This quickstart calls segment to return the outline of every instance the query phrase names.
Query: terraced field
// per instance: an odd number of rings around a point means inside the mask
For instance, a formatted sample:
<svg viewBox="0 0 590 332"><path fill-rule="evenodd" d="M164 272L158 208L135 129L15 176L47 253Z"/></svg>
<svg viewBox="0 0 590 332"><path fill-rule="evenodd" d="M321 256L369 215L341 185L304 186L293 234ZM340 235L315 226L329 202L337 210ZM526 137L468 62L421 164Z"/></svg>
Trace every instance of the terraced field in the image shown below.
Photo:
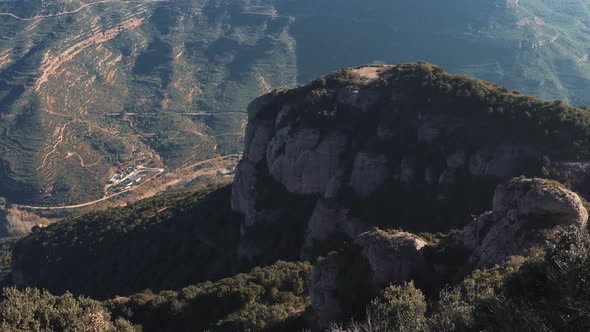
<svg viewBox="0 0 590 332"><path fill-rule="evenodd" d="M288 21L280 22L270 7L245 4L237 7L230 2L168 1L155 0L135 1L106 0L102 1L31 1L31 6L15 1L0 4L0 35L2 39L0 51L0 134L2 138L0 145L0 196L7 196L11 202L50 205L82 203L102 197L104 183L118 166L142 164L174 170L184 165L240 151L245 121L245 106L250 100L275 86L289 86L295 83L295 59L289 49L292 42L285 32ZM274 25L275 32L266 33L268 25Z"/></svg>

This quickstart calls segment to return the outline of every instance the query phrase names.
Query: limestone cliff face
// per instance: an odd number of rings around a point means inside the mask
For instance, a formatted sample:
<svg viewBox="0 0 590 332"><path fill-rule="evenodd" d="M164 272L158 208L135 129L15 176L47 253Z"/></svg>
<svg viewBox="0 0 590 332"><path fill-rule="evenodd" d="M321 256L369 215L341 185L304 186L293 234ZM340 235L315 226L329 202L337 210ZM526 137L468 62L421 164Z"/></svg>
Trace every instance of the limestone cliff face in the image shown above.
<svg viewBox="0 0 590 332"><path fill-rule="evenodd" d="M340 271L340 266L337 255L330 255L314 267L313 277L309 286L309 292L314 313L316 324L325 329L332 322L342 319L343 314L339 297L338 299L336 286L338 277Z"/></svg>
<svg viewBox="0 0 590 332"><path fill-rule="evenodd" d="M501 104L502 98L518 98L488 83L448 75L435 66L412 65L366 67L347 70L319 79L306 86L286 91L275 91L256 100L250 105L244 155L239 165L233 188L232 208L243 215L241 256L253 259L267 254L277 258L301 256L308 258L318 253L313 249L339 237L352 238L376 225L388 228L398 227L411 231L442 231L465 226L476 215L490 209L489 198L498 184L515 176L525 175L534 176L549 172L542 160L564 160L582 157L559 147L568 143L552 140L536 115L520 117L518 107ZM274 237L287 238L285 232L301 241L289 246L289 252L281 252L269 243ZM522 96L513 103L527 102L533 108L553 105ZM587 172L582 172L578 179L587 177ZM287 220L298 225L292 228ZM525 135L521 127L528 128Z"/></svg>

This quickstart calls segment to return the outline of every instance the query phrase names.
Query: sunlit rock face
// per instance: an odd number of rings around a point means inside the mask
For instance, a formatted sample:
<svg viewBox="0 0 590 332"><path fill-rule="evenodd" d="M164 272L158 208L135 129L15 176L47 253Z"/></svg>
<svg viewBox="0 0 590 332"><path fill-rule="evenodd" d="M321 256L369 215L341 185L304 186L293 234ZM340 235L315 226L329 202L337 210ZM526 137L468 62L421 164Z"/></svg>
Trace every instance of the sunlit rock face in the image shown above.
<svg viewBox="0 0 590 332"><path fill-rule="evenodd" d="M463 241L465 245L473 251L470 262L480 268L488 268L504 262L508 257L516 255L526 255L525 251L532 247L544 247L549 239L555 238L558 232L569 226L585 228L588 220L588 213L579 196L571 191L556 183L542 179L516 178L498 187L494 195L492 211L483 215L475 222L471 224L466 228Z"/></svg>

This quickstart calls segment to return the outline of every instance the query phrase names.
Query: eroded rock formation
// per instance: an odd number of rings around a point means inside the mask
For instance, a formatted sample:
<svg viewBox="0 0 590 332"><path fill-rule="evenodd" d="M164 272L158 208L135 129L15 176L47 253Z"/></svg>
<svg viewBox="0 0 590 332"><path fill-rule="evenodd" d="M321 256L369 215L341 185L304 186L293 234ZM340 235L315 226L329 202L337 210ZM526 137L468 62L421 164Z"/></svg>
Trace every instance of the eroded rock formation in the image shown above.
<svg viewBox="0 0 590 332"><path fill-rule="evenodd" d="M588 213L579 196L556 182L539 179L515 178L498 187L495 193L493 201L493 211L484 214L466 228L463 241L466 247L473 251L469 261L480 268L491 267L495 264L501 264L509 257L515 255L524 255L526 250L535 246L542 247L560 231L565 227L572 226L585 228L588 220Z"/></svg>
<svg viewBox="0 0 590 332"><path fill-rule="evenodd" d="M294 257L313 258L318 243L343 234L351 239L375 226L434 232L463 227L476 216L491 208L489 199L499 183L521 175L559 178L558 165L567 164L569 141L556 142L533 116L516 119L499 100L514 97L500 88L479 81L447 75L440 68L424 64L411 65L364 67L345 71L319 79L306 86L291 90L277 90L254 101L250 106L244 156L238 167L233 189L232 208L245 216L242 228L243 256L251 259L272 254L272 259ZM258 235L263 224L269 240L289 229L289 237L300 238L300 244L291 246L288 253L278 251ZM586 180L587 172L577 172L574 180ZM465 80L455 88L448 83L454 80ZM287 219L301 226L294 232ZM554 107L540 101L539 107ZM556 155L563 160L550 163ZM571 158L580 158L579 154L571 153ZM531 98L522 97L531 106ZM526 134L520 127L529 128ZM490 92L490 97L479 97Z"/></svg>

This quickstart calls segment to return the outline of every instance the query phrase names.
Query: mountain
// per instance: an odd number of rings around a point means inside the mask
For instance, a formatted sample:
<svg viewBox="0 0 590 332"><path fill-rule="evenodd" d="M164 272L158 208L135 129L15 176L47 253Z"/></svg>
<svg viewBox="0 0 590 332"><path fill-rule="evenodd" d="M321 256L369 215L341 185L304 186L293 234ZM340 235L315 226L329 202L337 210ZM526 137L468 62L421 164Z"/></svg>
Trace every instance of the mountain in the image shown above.
<svg viewBox="0 0 590 332"><path fill-rule="evenodd" d="M559 99L577 104L588 102L583 92L589 84L587 56L588 24L587 19L590 7L586 1L542 0L491 0L477 1L455 0L448 2L425 0L411 1L369 1L364 3L335 1L304 1L284 2L285 12L293 13L297 18L291 30L297 40L300 81L306 82L324 73L343 67L374 63L395 63L412 62L421 60L439 64L452 73L465 74L490 81L546 99Z"/></svg>
<svg viewBox="0 0 590 332"><path fill-rule="evenodd" d="M423 63L346 68L297 88L274 91L254 100L249 106L245 148L232 186L210 187L206 190L165 194L118 208L96 212L37 228L24 238L2 242L0 268L6 287L0 310L0 319L9 332L43 324L55 330L62 326L93 326L97 312L111 331L190 331L197 330L228 331L357 331L373 325L375 331L452 331L515 330L576 331L588 328L587 280L590 263L587 190L590 125L590 111L559 102L550 102L513 92L493 83L447 73L439 66ZM67 310L60 305L66 300L77 304Z"/></svg>
<svg viewBox="0 0 590 332"><path fill-rule="evenodd" d="M334 245L377 226L420 232L444 232L465 226L476 216L490 209L490 199L497 185L518 175L540 176L561 181L582 194L587 196L588 166L590 135L590 112L559 102L549 102L512 92L495 84L446 73L442 68L425 63L391 66L372 66L346 69L292 90L276 91L259 98L250 105L244 157L238 166L232 190L232 208L244 215L239 253L244 258L268 260L304 257L311 258L328 253ZM260 232L276 236L261 239Z"/></svg>
<svg viewBox="0 0 590 332"><path fill-rule="evenodd" d="M185 1L115 1L81 2L59 1L3 2L0 11L13 14L0 17L2 36L0 111L3 115L2 126L0 193L13 202L43 205L76 204L100 198L107 193L104 186L120 164L126 167L141 164L154 168L178 169L196 162L238 152L245 119L244 105L271 86L287 86L296 83L291 38L285 33L289 20L276 16L270 5L259 4L255 1Z"/></svg>
<svg viewBox="0 0 590 332"><path fill-rule="evenodd" d="M234 154L241 150L246 106L250 100L277 87L291 87L342 67L377 62L395 63L424 60L441 64L451 72L469 75L499 83L511 89L550 99L560 99L577 104L587 103L590 72L587 53L589 5L582 0L453 0L450 4L432 0L404 1L373 0L366 2L323 0L278 0L270 1L194 0L21 1L11 0L0 3L0 193L12 203L47 206L76 205L119 194L105 184L120 167L143 165L155 171L162 169L183 176L184 168L198 161Z"/></svg>

